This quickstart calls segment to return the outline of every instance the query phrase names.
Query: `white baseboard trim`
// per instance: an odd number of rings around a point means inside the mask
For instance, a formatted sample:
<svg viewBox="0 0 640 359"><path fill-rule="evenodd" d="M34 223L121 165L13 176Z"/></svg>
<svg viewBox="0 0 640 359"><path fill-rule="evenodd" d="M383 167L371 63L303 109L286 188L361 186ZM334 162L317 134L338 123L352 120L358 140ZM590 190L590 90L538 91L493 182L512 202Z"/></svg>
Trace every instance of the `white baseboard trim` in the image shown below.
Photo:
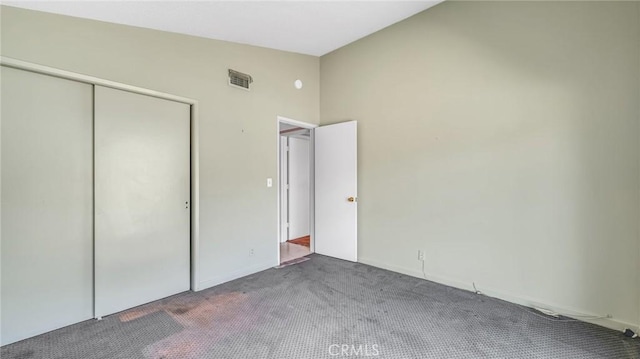
<svg viewBox="0 0 640 359"><path fill-rule="evenodd" d="M546 303L537 299L503 292L490 288L479 286L478 289L483 295L499 299L520 305L532 308L534 307L548 309L567 317L594 324L615 330L621 331L627 328L636 329L640 327L640 323L633 323L627 322L613 318L608 318L592 319L583 317L597 317L602 315L591 313L586 313L582 311L550 303ZM425 275L419 270L391 265L372 259L359 257L359 262L368 265L404 274L460 289L474 292L473 284L449 278L427 274Z"/></svg>
<svg viewBox="0 0 640 359"><path fill-rule="evenodd" d="M256 264L252 266L243 268L235 271L214 277L204 281L200 281L194 291L199 291L237 279L257 273L273 267L275 267L274 260L270 260Z"/></svg>

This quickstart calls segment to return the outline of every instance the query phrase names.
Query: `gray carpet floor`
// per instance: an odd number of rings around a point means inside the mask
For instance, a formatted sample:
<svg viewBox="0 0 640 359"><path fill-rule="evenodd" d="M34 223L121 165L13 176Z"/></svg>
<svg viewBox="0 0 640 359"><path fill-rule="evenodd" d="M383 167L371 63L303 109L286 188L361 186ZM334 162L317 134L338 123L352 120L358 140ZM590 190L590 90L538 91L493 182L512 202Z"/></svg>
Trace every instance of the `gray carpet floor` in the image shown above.
<svg viewBox="0 0 640 359"><path fill-rule="evenodd" d="M188 292L104 318L100 321L87 321L0 348L2 359L58 358L63 359L120 359L147 358L160 359L231 358L254 359L265 358L291 359L376 357L389 359L428 358L640 358L640 339L625 338L621 333L578 321L552 319L541 316L527 308L427 281L360 264L352 263L312 254L311 260L279 269L272 269L197 293Z"/></svg>

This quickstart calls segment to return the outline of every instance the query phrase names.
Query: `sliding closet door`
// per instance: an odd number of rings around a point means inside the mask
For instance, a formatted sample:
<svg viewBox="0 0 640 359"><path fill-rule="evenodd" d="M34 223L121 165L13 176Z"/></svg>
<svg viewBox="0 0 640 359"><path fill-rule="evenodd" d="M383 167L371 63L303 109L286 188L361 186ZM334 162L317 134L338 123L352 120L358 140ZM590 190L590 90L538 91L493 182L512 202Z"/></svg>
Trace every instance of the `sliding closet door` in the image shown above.
<svg viewBox="0 0 640 359"><path fill-rule="evenodd" d="M93 109L93 86L85 84L5 67L1 67L2 120L1 127L1 344L7 344L94 317L93 316L93 189L92 185L93 155L92 133Z"/></svg>
<svg viewBox="0 0 640 359"><path fill-rule="evenodd" d="M96 316L104 316L188 290L190 286L190 105L113 89L95 86L95 274Z"/></svg>

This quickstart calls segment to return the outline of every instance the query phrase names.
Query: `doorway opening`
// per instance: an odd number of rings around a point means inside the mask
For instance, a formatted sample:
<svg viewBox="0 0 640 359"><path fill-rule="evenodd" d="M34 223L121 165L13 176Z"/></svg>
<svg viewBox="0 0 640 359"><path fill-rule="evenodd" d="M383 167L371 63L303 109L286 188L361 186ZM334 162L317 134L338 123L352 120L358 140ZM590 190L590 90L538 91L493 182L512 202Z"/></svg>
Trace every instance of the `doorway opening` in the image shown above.
<svg viewBox="0 0 640 359"><path fill-rule="evenodd" d="M278 233L278 264L284 264L299 260L314 252L313 230L314 226L313 194L314 190L313 141L313 125L292 120L278 117L278 177L279 207L278 216L279 220Z"/></svg>

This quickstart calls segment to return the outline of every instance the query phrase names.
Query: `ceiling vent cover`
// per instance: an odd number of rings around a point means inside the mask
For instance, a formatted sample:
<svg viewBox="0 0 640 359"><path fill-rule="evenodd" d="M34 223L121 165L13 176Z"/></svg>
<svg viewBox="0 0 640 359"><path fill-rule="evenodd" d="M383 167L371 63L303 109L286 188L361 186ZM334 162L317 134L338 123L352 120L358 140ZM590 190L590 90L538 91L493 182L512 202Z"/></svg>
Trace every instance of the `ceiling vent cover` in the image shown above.
<svg viewBox="0 0 640 359"><path fill-rule="evenodd" d="M246 74L230 69L228 70L229 80L229 85L247 90L251 89L250 88L250 84L254 81L250 75Z"/></svg>

